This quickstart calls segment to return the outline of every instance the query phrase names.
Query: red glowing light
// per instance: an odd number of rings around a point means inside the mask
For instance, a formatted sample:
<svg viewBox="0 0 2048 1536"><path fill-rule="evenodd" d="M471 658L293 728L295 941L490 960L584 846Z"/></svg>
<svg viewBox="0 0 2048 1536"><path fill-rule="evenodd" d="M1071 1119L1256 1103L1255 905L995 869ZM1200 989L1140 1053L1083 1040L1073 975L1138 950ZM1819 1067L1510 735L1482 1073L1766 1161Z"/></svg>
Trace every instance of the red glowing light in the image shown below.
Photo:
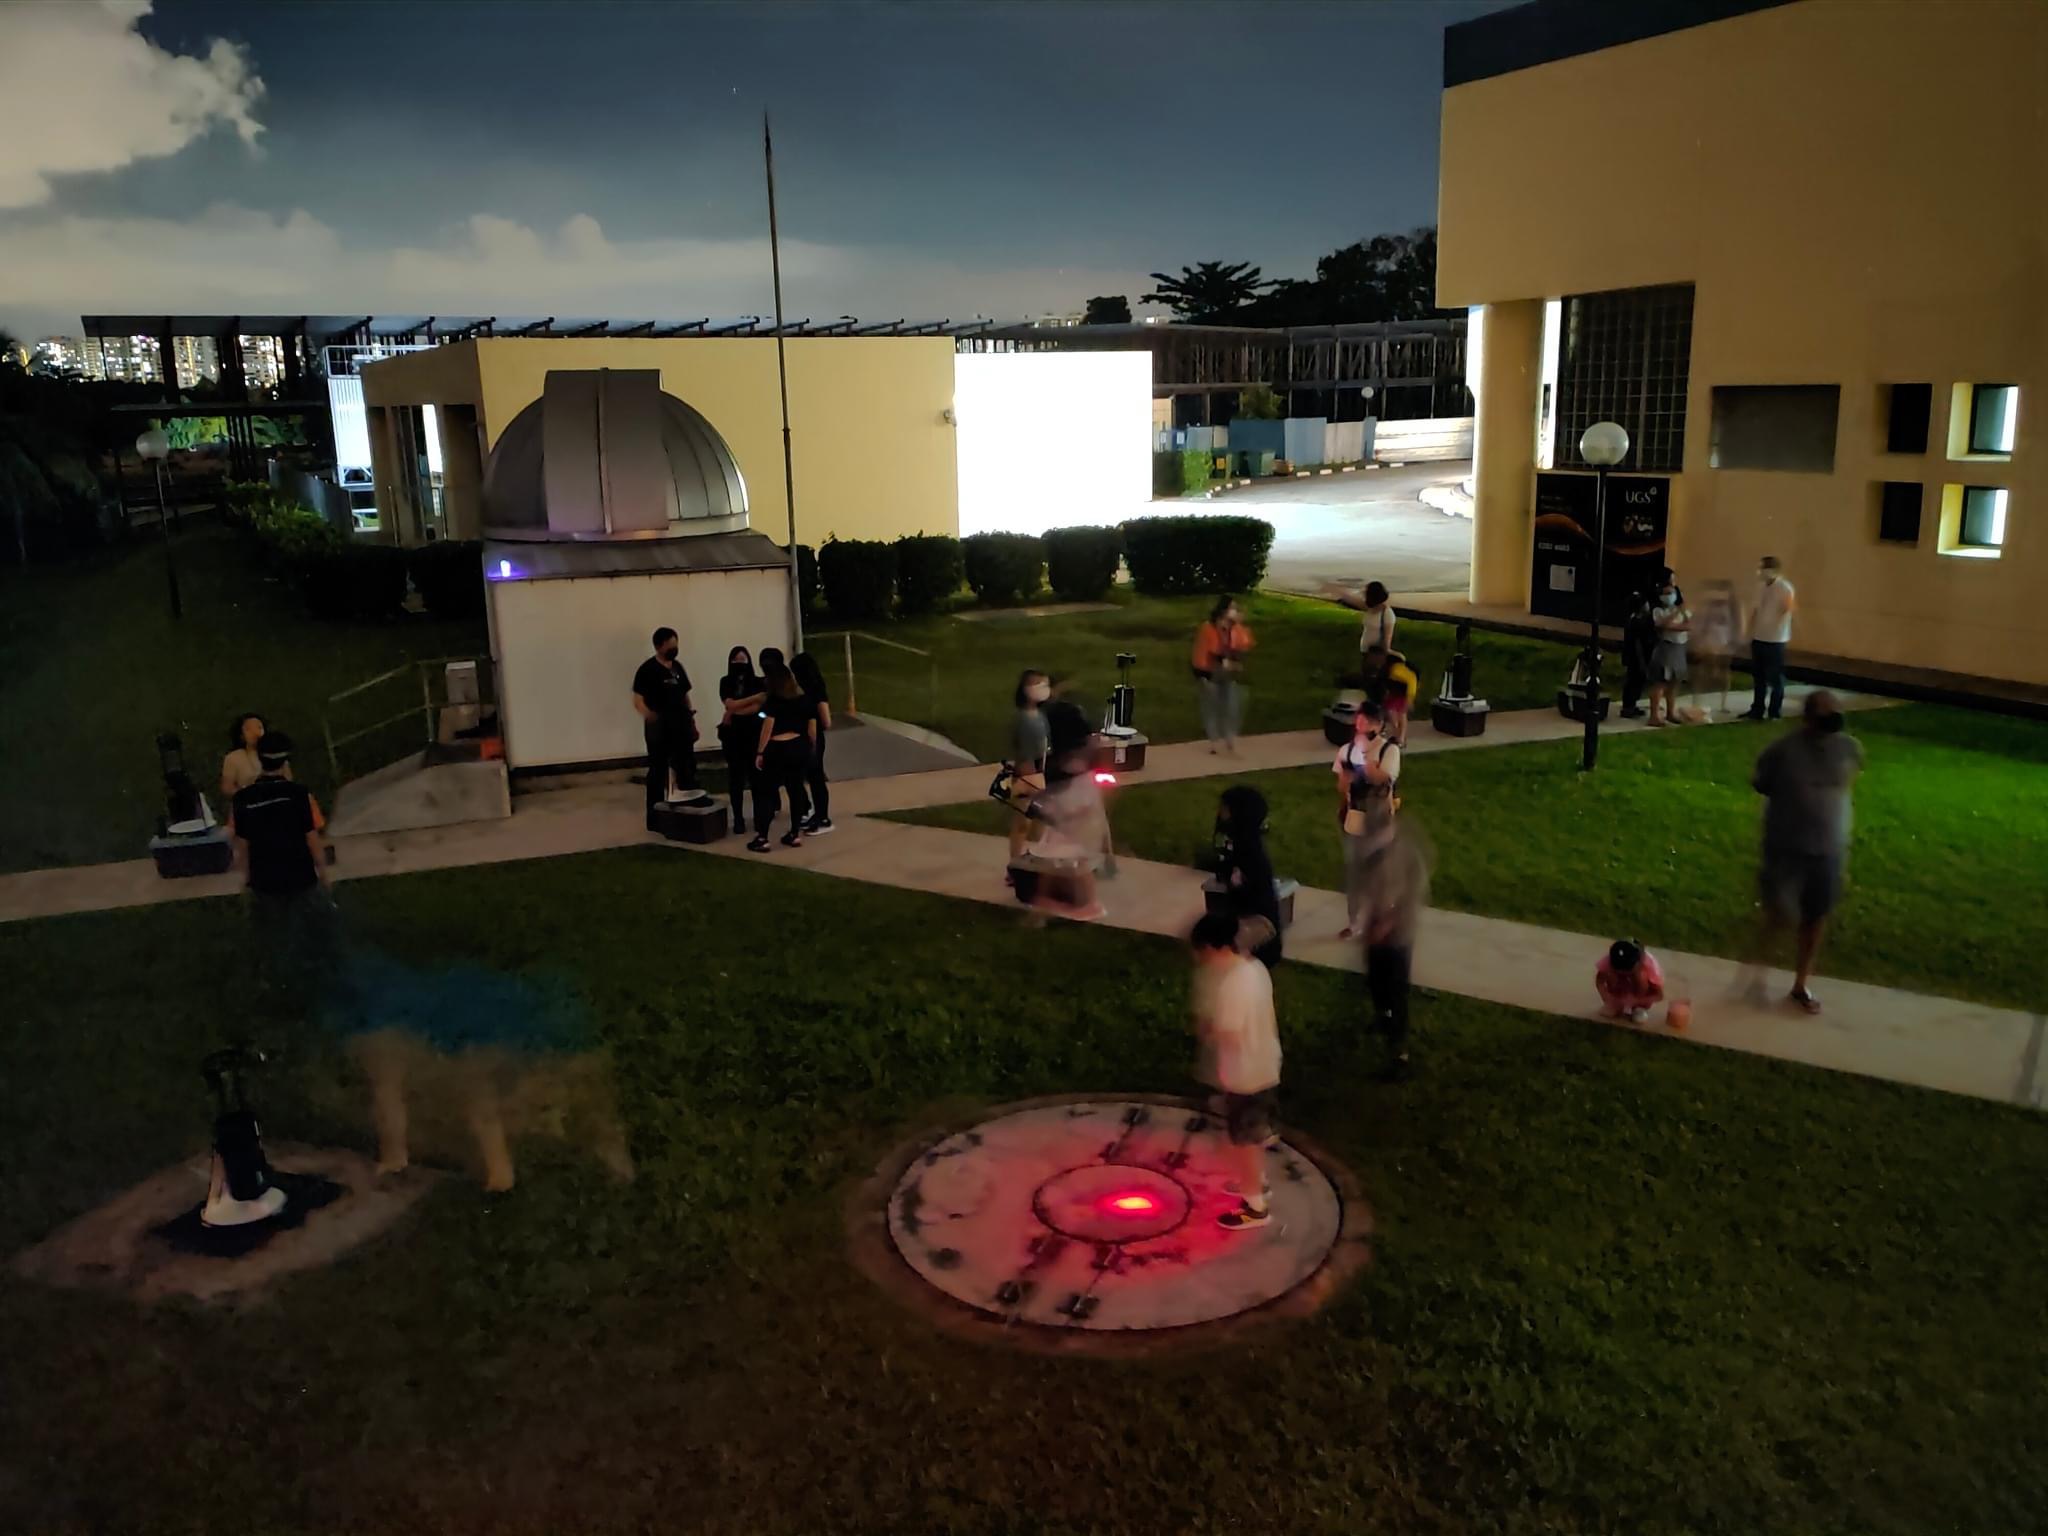
<svg viewBox="0 0 2048 1536"><path fill-rule="evenodd" d="M1156 1209L1157 1202L1152 1196L1132 1193L1114 1197L1108 1202L1112 1209L1122 1212L1136 1214L1149 1213Z"/></svg>
<svg viewBox="0 0 2048 1536"><path fill-rule="evenodd" d="M1103 786L1115 786L1117 782L1115 774L1103 771L1096 771L1093 776L1095 784Z"/></svg>

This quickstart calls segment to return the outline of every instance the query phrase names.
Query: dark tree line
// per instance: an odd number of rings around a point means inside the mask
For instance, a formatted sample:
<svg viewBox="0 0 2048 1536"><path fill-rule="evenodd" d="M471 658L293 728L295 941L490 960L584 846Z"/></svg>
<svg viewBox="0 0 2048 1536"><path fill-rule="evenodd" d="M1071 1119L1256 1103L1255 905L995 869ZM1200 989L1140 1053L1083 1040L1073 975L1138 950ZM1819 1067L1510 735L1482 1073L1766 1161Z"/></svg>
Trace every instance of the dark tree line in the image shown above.
<svg viewBox="0 0 2048 1536"><path fill-rule="evenodd" d="M1154 272L1155 289L1141 297L1140 302L1165 304L1182 322L1274 327L1435 318L1457 312L1437 309L1434 299L1437 241L1433 226L1401 234L1381 235L1337 249L1319 260L1312 279L1271 279L1250 263L1202 262L1173 274ZM1089 300L1087 324L1129 319L1129 305L1118 295Z"/></svg>

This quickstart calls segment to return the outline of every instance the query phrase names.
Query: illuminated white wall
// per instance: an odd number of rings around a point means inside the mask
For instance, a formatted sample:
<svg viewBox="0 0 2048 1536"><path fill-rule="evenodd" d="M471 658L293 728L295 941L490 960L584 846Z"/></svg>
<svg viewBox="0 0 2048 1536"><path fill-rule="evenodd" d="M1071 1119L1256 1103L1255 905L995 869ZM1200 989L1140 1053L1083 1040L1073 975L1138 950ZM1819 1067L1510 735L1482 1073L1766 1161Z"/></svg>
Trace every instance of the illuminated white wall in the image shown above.
<svg viewBox="0 0 2048 1536"><path fill-rule="evenodd" d="M362 382L359 377L330 375L327 380L337 469L344 474L352 468L368 474L373 466Z"/></svg>
<svg viewBox="0 0 2048 1536"><path fill-rule="evenodd" d="M1148 351L1051 353L964 353L955 357L955 406L960 535L997 531L1036 534L1054 526L1117 523L1150 511L1153 443L1151 357Z"/></svg>

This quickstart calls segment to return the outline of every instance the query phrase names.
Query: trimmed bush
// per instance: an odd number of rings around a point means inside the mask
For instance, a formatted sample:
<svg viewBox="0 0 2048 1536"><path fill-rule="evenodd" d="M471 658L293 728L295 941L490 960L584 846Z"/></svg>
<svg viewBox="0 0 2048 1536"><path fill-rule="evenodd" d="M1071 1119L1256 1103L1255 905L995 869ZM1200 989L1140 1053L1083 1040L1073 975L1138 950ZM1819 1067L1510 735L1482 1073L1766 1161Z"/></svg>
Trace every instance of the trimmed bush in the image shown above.
<svg viewBox="0 0 2048 1536"><path fill-rule="evenodd" d="M429 613L444 619L475 619L485 611L485 589L482 568L482 542L441 540L408 551L408 569L412 583Z"/></svg>
<svg viewBox="0 0 2048 1536"><path fill-rule="evenodd" d="M817 554L811 546L797 545L795 549L800 606L805 613L809 613L814 607L819 585Z"/></svg>
<svg viewBox="0 0 2048 1536"><path fill-rule="evenodd" d="M338 541L298 557L291 566L291 577L312 614L321 619L378 619L395 614L403 604L406 592L407 552L394 546Z"/></svg>
<svg viewBox="0 0 2048 1536"><path fill-rule="evenodd" d="M1042 541L1033 536L1004 533L986 533L969 536L963 543L967 581L980 602L998 604L1023 601L1037 595L1042 585L1045 556Z"/></svg>
<svg viewBox="0 0 2048 1536"><path fill-rule="evenodd" d="M1151 596L1203 592L1245 592L1256 587L1264 575L1274 534L1272 525L1260 519L1241 516L1164 516L1135 519L1122 526L1125 553L1136 589Z"/></svg>
<svg viewBox="0 0 2048 1536"><path fill-rule="evenodd" d="M1069 601L1092 601L1104 595L1114 583L1116 572L1124 554L1121 530L1114 527L1078 526L1049 530L1043 537L1049 585L1060 598Z"/></svg>
<svg viewBox="0 0 2048 1536"><path fill-rule="evenodd" d="M894 543L897 601L901 615L926 614L957 592L963 584L965 565L961 541L949 536L918 535L899 537Z"/></svg>
<svg viewBox="0 0 2048 1536"><path fill-rule="evenodd" d="M828 539L818 552L819 577L826 600L833 614L843 620L862 620L886 616L891 608L896 575L896 550L892 544L881 541Z"/></svg>

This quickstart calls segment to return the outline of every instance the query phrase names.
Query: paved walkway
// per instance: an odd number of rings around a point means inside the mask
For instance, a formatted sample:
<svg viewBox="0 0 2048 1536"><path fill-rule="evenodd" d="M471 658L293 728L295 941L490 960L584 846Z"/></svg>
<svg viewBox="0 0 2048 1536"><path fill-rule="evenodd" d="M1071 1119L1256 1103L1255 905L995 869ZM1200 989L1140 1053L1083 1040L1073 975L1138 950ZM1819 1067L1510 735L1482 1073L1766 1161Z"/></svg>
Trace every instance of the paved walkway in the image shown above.
<svg viewBox="0 0 2048 1536"><path fill-rule="evenodd" d="M2037 1108L2048 1106L2048 1020L2042 1016L1837 980L1825 983L1826 1014L1814 1019L1783 1006L1754 1007L1735 998L1740 967L1729 960L1664 950L1670 995L1693 998L1696 1015L1684 1040ZM834 785L838 831L768 856L777 865L1014 908L1002 879L1003 842L997 837L876 820L875 813L979 799L994 770L984 765ZM556 856L648 842L637 787L612 783L521 797L510 820L344 840L337 868L349 878ZM1433 909L1424 915L1415 980L1426 988L1569 1016L1594 1017L1591 969L1607 938ZM164 882L146 860L0 877L0 922L233 894L236 876ZM1200 873L1184 867L1126 858L1103 890L1111 926L1170 936L1184 934L1201 908ZM1201 742L1152 747L1143 782L1260 772L1326 762L1331 750L1316 731L1247 738L1234 758L1210 754ZM1293 961L1357 971L1359 948L1336 937L1344 919L1341 893L1303 888L1287 946ZM1484 738L1447 738L1420 727L1411 736L1410 751L1474 750L1491 745L1572 738L1580 728L1550 711L1495 715ZM720 857L756 859L735 837L701 849L665 845Z"/></svg>

